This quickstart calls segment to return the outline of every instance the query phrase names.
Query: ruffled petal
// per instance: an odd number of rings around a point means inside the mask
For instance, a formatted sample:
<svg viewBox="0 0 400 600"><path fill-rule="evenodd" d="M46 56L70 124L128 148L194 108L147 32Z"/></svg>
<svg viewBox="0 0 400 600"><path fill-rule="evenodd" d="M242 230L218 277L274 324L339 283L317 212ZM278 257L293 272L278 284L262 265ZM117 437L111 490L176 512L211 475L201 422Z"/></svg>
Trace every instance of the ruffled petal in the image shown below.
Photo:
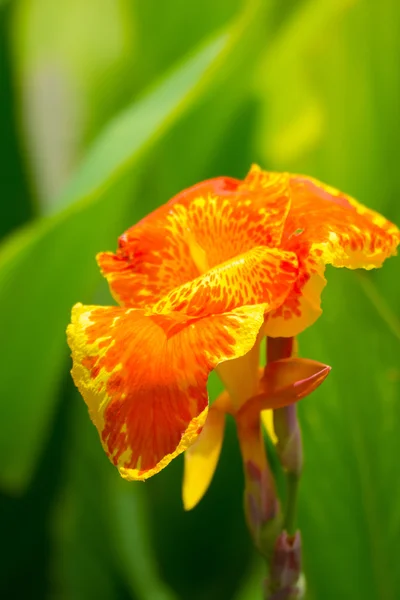
<svg viewBox="0 0 400 600"><path fill-rule="evenodd" d="M220 315L197 319L187 318L179 314L163 315L146 315L143 310L78 305L73 308L72 323L68 328L68 339L73 359L72 376L88 407L90 415L99 432L102 444L110 459L126 479L145 479L159 471L194 442L206 422L208 400L206 386L209 372L223 361L239 357L250 350L256 339L264 317L264 306L245 307Z"/></svg>
<svg viewBox="0 0 400 600"><path fill-rule="evenodd" d="M293 251L295 247L308 251L313 260L338 267L359 268L369 269L381 266L384 260L395 253L400 240L399 231L396 226L377 213L368 209L347 195L314 179L297 175L290 178L292 204L286 221L282 245L287 249Z"/></svg>
<svg viewBox="0 0 400 600"><path fill-rule="evenodd" d="M283 234L285 222L291 206L290 181L290 177L288 173L281 173L264 171L258 165L253 164L249 172L241 184L238 189L243 196L251 200L251 207L249 210L265 217L257 224L262 236L264 245L273 246L277 246L280 244Z"/></svg>
<svg viewBox="0 0 400 600"><path fill-rule="evenodd" d="M212 269L203 275L175 289L162 299L153 307L152 311L165 314L174 311L193 316L203 316L225 312L244 305L265 304L265 311L272 310L281 304L289 293L298 277L297 259L296 254L259 246L235 258Z"/></svg>
<svg viewBox="0 0 400 600"><path fill-rule="evenodd" d="M204 201L204 198L228 196L237 188L237 182L233 179L222 177L203 182L183 191L167 203L148 215L120 236L116 254L106 252L98 254L97 260L102 273L107 279L113 296L123 306L144 307L157 301L171 290L196 277L206 270L204 251L195 239L193 224L189 220L188 207L194 202ZM202 226L200 221L196 227Z"/></svg>
<svg viewBox="0 0 400 600"><path fill-rule="evenodd" d="M182 492L183 503L185 510L190 510L195 507L205 494L212 480L219 458L222 446L225 422L225 414L219 410L215 409L213 405L209 410L206 422L201 433L193 445L184 453L184 474Z"/></svg>
<svg viewBox="0 0 400 600"><path fill-rule="evenodd" d="M368 209L350 197L331 187L325 185L314 179L301 176L290 176L290 186L292 202L286 221L282 241L282 248L297 253L299 276L285 302L276 310L271 312L267 317L266 334L272 337L282 336L286 337L295 336L314 323L321 314L320 297L326 282L324 275L325 265L329 263L337 267L360 268L368 268L379 267L388 256L396 253L396 248L400 240L398 228L377 213Z"/></svg>
<svg viewBox="0 0 400 600"><path fill-rule="evenodd" d="M150 214L120 237L117 253L100 253L97 258L102 272L109 282L113 295L119 303L126 306L143 307L153 304L169 292L220 264L231 260L257 246L275 247L279 244L290 205L288 174L273 174L255 186L255 172L241 183L235 179L219 178L201 183L180 193L162 207Z"/></svg>
<svg viewBox="0 0 400 600"><path fill-rule="evenodd" d="M315 322L322 313L321 304L321 294L326 284L326 280L324 276L325 266L321 264L310 262L305 256L304 259L299 252L299 264L298 268L299 276L286 299L277 309L270 312L266 317L265 330L265 334L270 337L291 337L296 336Z"/></svg>

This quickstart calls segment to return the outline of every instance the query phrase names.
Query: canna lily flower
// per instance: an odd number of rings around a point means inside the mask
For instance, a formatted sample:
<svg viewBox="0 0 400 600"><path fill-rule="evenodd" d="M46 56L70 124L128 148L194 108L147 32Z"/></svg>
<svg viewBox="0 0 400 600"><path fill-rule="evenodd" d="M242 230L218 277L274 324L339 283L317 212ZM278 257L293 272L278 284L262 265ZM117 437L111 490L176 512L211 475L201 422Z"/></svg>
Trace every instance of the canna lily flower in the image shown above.
<svg viewBox="0 0 400 600"><path fill-rule="evenodd" d="M132 227L120 237L117 253L99 253L97 261L119 306L106 307L75 305L68 331L68 338L73 360L72 376L88 407L91 418L98 430L103 448L122 476L129 480L143 480L160 471L175 457L189 448L187 465L201 466L205 474L196 491L193 487L193 469L187 467L186 490L187 507L198 501L212 476L222 441L224 413L233 413L244 428L251 421L249 415L295 402L313 389L328 374L325 366L294 358L285 359L270 367L267 379L259 371L259 345L263 337L289 337L297 335L320 316L320 295L325 284L324 265L368 269L380 266L387 257L394 254L399 241L399 230L387 220L338 191L311 178L283 173L267 173L255 165L243 181L222 177L203 182L184 191ZM208 412L207 378L215 368L228 391ZM252 451L243 437L243 453Z"/></svg>

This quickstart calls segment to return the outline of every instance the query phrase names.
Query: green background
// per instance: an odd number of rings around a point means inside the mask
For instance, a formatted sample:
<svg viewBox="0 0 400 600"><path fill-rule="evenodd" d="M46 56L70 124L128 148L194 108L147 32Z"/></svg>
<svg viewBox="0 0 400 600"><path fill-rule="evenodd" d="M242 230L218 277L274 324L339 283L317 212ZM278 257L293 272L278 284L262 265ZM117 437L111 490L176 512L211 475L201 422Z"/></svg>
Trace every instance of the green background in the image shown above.
<svg viewBox="0 0 400 600"><path fill-rule="evenodd" d="M0 5L1 48L0 151L2 170L0 216L0 326L1 336L0 421L0 597L5 599L104 600L250 600L259 598L263 566L251 547L242 512L243 477L234 426L229 422L220 464L207 496L193 512L183 513L180 495L182 458L145 484L123 482L102 451L84 404L69 379L70 362L64 332L73 302L109 304L111 298L94 261L95 252L115 249L117 236L144 215L190 184L220 174L243 177L253 161L265 168L307 173L338 187L400 225L399 183L400 11L396 0L247 0L207 0L188 2L181 0L1 0ZM356 273L328 268L322 318L300 338L301 355L330 364L334 368L324 385L300 405L306 460L300 494L299 521L303 534L309 600L395 600L400 598L400 475L399 261L391 259L380 272Z"/></svg>

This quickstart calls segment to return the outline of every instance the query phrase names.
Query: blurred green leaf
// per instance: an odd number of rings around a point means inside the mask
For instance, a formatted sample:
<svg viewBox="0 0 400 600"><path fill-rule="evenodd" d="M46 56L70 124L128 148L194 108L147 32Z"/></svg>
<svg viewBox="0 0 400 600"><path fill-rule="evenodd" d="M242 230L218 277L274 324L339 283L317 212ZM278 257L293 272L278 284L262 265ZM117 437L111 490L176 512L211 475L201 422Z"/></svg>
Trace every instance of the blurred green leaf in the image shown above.
<svg viewBox="0 0 400 600"><path fill-rule="evenodd" d="M0 303L3 308L1 325L4 337L9 340L9 368L2 382L3 397L13 397L13 404L0 404L0 418L9 425L0 431L0 483L11 489L17 489L26 484L44 440L55 399L55 392L66 351L64 333L70 307L77 300L89 300L99 278L92 266L95 251L109 247L120 232L130 208L131 180L121 177L192 105L197 108L203 95L210 99L212 86L226 83L236 76L230 58L240 55L242 46L248 43L248 26L256 20L261 4L257 1L247 5L228 33L215 38L139 101L111 122L95 144L63 195L61 204L73 204L69 209L15 235L0 251ZM12 312L18 313L18 331L8 317ZM30 365L16 387L23 365ZM111 188L118 181L118 190ZM135 174L139 174L137 164Z"/></svg>
<svg viewBox="0 0 400 600"><path fill-rule="evenodd" d="M230 43L220 60L219 71L213 86L208 88L190 115L186 114L176 127L170 130L148 162L147 168L151 175L157 169L157 182L153 183L155 195L159 203L164 201L166 196L160 197L160 190L168 197L191 184L195 181L223 174L229 164L229 175L244 176L253 160L253 136L256 125L255 113L258 108L254 102L253 78L266 40L266 25L272 1L251 0L244 3L244 8L239 18L234 21L230 30ZM170 147L174 147L174 153L170 152Z"/></svg>
<svg viewBox="0 0 400 600"><path fill-rule="evenodd" d="M73 431L68 448L66 460L62 464L63 469L61 485L49 520L50 524L52 547L50 570L50 595L61 600L105 600L117 596L118 582L114 566L113 556L110 550L110 533L107 528L107 512L104 499L108 474L107 470L108 464L102 461L102 456L96 451L95 438L80 404L76 402L76 393L72 393L69 399L74 401L69 411L68 422L63 424L67 433Z"/></svg>
<svg viewBox="0 0 400 600"><path fill-rule="evenodd" d="M134 598L138 600L172 600L174 596L160 579L148 536L147 508L143 501L144 485L124 482L105 456L97 440L97 433L87 416L86 410L76 391L72 395L73 406L67 429L74 432L73 439L68 449L68 459L64 469L63 481L52 520L52 537L53 545L51 575L51 596L65 600L107 600L111 598Z"/></svg>
<svg viewBox="0 0 400 600"><path fill-rule="evenodd" d="M400 343L400 318L391 308L388 302L372 277L362 273L358 273L358 280L364 293L375 309L377 314L381 317L383 323L385 323L388 329Z"/></svg>
<svg viewBox="0 0 400 600"><path fill-rule="evenodd" d="M179 457L155 477L150 478L144 485L149 506L153 546L158 558L163 577L182 600L211 600L232 599L241 587L252 565L256 551L252 545L243 514L243 481L242 462L233 418L227 417L222 452L210 487L203 499L193 510L184 512L181 495L183 456Z"/></svg>
<svg viewBox="0 0 400 600"><path fill-rule="evenodd" d="M300 524L303 536L309 600L348 598L393 600L399 596L400 580L395 563L400 532L399 512L400 490L396 473L397 424L400 418L400 382L398 356L399 263L393 258L378 272L359 275L341 270L327 269L328 286L323 295L324 313L317 323L300 337L300 354L331 364L332 372L322 388L300 404L305 450L305 468L300 494ZM274 169L309 173L342 189L393 220L400 219L399 205L396 201L399 185L397 176L393 178L393 132L399 129L393 121L393 102L400 102L398 75L389 78L386 61L399 56L399 44L394 32L399 27L399 15L388 2L378 8L366 2L327 2L319 4L307 2L293 15L283 39L278 38L268 51L265 65L273 66L267 94L272 109L264 112L264 129L272 135L259 138L260 151ZM308 116L320 115L318 135ZM384 53L377 40L377 31L390 52Z"/></svg>
<svg viewBox="0 0 400 600"><path fill-rule="evenodd" d="M60 371L66 354L64 332L71 304L80 299L88 301L99 278L92 266L96 251L111 245L123 228L124 217L131 200L130 180L123 178L112 192L112 197L104 193L114 180L125 172L135 159L173 123L201 90L202 78L211 64L224 48L226 37L219 37L204 47L138 103L111 124L95 145L64 195L64 202L74 203L69 209L51 218L46 219L18 233L0 251L0 280L1 328L3 337L8 343L8 367L2 379L2 397L11 400L0 404L0 421L5 424L0 431L0 483L10 489L21 489L28 481L45 438L47 426L53 410ZM19 316L17 325L10 317L11 313Z"/></svg>
<svg viewBox="0 0 400 600"><path fill-rule="evenodd" d="M114 247L117 234L186 185L203 178L223 174L242 176L252 160L259 160L263 167L309 173L354 194L358 199L400 223L400 181L397 175L400 89L400 11L395 0L370 1L344 0L243 2L243 11L235 18L215 52L195 73L198 56L160 85L153 79L238 12L238 0L191 5L179 0L160 6L158 0L90 3L81 9L77 0L59 7L48 0L9 2L6 10L25 8L30 20L46 6L51 18L19 23L27 36L34 28L45 64L62 54L83 87L89 112L84 139L91 139L101 123L151 83L150 108L143 98L131 106L141 117L129 119L130 109L120 117L133 131L125 133L116 120L111 122L65 193L49 200L71 205L66 211L18 234L0 250L0 321L3 337L2 376L0 412L0 483L9 491L22 491L43 448L42 466L32 487L17 501L3 494L0 528L5 531L2 571L6 596L26 588L38 569L32 597L44 597L48 581L47 567L49 554L58 562L48 596L68 600L97 598L170 598L164 579L182 600L252 600L260 597L264 568L247 573L254 558L243 520L241 465L234 428L228 423L222 458L208 494L193 512L183 515L179 491L182 473L181 458L145 485L123 483L106 459L80 399L68 433L62 426L53 431L53 442L64 438L70 449L70 474L52 444L43 446L64 371L65 342L63 333L73 301L90 301L99 279L93 257L96 251ZM400 293L398 259L389 261L380 271L361 275L328 269L329 284L323 296L324 315L300 339L301 354L332 364L333 370L325 385L300 405L306 462L300 493L300 523L303 534L309 600L398 600L400 587L397 559L400 496L397 463L400 385L398 340ZM38 62L33 45L15 39L16 65L8 64L3 167L12 196L5 190L6 214L16 215L15 197L29 205L14 165L30 159L11 124L11 102L20 91L18 52L32 53L33 73ZM100 53L116 41L113 15L120 5L129 6L120 32L126 45L107 78L110 57ZM53 547L48 547L48 512L54 504L54 492L65 476L56 505L58 526ZM74 133L81 125L72 119L66 133ZM45 116L50 97L39 107ZM213 396L218 391L214 381L209 381ZM108 6L97 16L96 6ZM28 584L13 584L24 576ZM90 162L97 155L101 168ZM38 555L31 562L32 547Z"/></svg>
<svg viewBox="0 0 400 600"><path fill-rule="evenodd" d="M105 189L127 169L137 157L138 153L147 150L173 123L196 98L202 91L202 77L207 76L207 70L226 47L229 38L225 35L220 35L189 60L160 86L156 86L153 90L134 105L134 109L130 108L114 119L105 129L62 196L61 205L73 203L77 198L88 197Z"/></svg>
<svg viewBox="0 0 400 600"><path fill-rule="evenodd" d="M104 242L110 244L121 228L124 204L129 201L131 181L126 177L113 191L112 197L103 195L98 203L85 202L67 212L22 230L4 244L0 256L0 300L2 308L0 319L2 332L9 345L7 368L2 375L1 388L0 419L5 425L0 430L0 484L11 492L22 491L29 483L42 448L46 440L48 427L55 407L62 368L65 364L66 352L64 331L69 319L70 305L80 298L91 298L96 287L98 277L92 265L95 253Z"/></svg>
<svg viewBox="0 0 400 600"><path fill-rule="evenodd" d="M66 418L69 413L70 405L66 400L63 390L53 423L53 427L44 449L42 459L28 488L17 498L5 493L0 492L0 527L3 543L0 547L0 598L20 599L28 597L33 600L41 600L47 597L48 583L48 569L52 553L49 517L58 499L60 485L64 478L65 451L70 442L65 426ZM67 379L68 389L72 389L72 383Z"/></svg>
<svg viewBox="0 0 400 600"><path fill-rule="evenodd" d="M112 544L121 574L131 590L139 600L172 600L176 597L160 579L153 546L148 534L149 529L148 508L146 502L144 485L140 483L134 484L122 480L113 469L109 484L108 497L109 501L108 508L108 520L112 535Z"/></svg>
<svg viewBox="0 0 400 600"><path fill-rule="evenodd" d="M325 140L327 114L323 96L315 71L316 60L332 36L337 32L338 26L355 4L355 0L327 0L317 3L311 0L297 4L276 33L271 31L271 42L266 48L258 69L256 88L259 96L263 99L260 122L256 141L257 149L263 162L273 168L277 165L284 165L283 170L291 171L304 161L304 157Z"/></svg>
<svg viewBox="0 0 400 600"><path fill-rule="evenodd" d="M266 567L260 555L254 562L250 571L240 589L234 596L233 600L259 600L262 594L263 584L266 577Z"/></svg>
<svg viewBox="0 0 400 600"><path fill-rule="evenodd" d="M186 0L171 0L167 2L161 2L157 0L147 0L143 2L139 0L130 0L133 10L136 27L137 46L142 50L135 64L135 84L139 89L147 85L163 71L198 44L205 38L235 17L243 4L242 0L221 0L217 3L213 0L202 0L202 2L192 2L189 7Z"/></svg>
<svg viewBox="0 0 400 600"><path fill-rule="evenodd" d="M400 578L396 563L400 524L399 513L400 485L395 458L398 446L397 424L400 420L400 373L398 361L399 341L383 324L373 305L368 303L354 274L342 271L328 273L328 288L325 293L323 318L301 338L301 352L330 364L334 368L326 383L300 406L304 433L306 462L301 492L301 518L310 598L332 600L339 598L365 598L391 600L398 598Z"/></svg>
<svg viewBox="0 0 400 600"><path fill-rule="evenodd" d="M0 141L0 158L2 165L2 201L0 205L0 239L16 227L22 224L32 217L34 213L23 167L23 160L21 155L15 111L16 91L13 85L13 68L9 37L10 25L10 5L0 6L0 64L1 80L0 111L0 129L2 133Z"/></svg>
<svg viewBox="0 0 400 600"><path fill-rule="evenodd" d="M55 3L50 0L20 0L9 7L12 17L9 30L12 43L13 66L21 140L26 149L25 160L37 199L38 211L46 214L57 205L59 193L81 158L84 141L117 110L123 108L122 99L131 89L129 76L136 56L135 45L136 41L135 26L130 9L130 0L85 0L70 0L65 3Z"/></svg>

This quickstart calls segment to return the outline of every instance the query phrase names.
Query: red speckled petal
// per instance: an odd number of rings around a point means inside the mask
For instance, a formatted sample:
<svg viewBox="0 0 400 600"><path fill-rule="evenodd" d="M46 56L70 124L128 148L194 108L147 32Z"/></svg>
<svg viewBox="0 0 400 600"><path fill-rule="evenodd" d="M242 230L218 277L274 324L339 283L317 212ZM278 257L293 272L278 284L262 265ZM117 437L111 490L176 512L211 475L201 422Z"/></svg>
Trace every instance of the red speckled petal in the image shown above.
<svg viewBox="0 0 400 600"><path fill-rule="evenodd" d="M203 316L223 313L244 305L265 304L265 311L272 310L282 303L292 288L298 276L297 259L295 254L259 246L236 258L210 270L202 276L179 287L172 291L153 307L153 312L168 314L173 311L184 313L193 316Z"/></svg>
<svg viewBox="0 0 400 600"><path fill-rule="evenodd" d="M68 339L73 359L72 376L89 409L90 415L99 432L103 446L110 459L118 468L122 476L128 479L145 479L161 470L175 457L193 443L203 427L207 414L208 400L206 386L209 373L217 364L246 354L253 346L264 318L264 306L245 307L225 314L198 319L188 318L178 314L164 315L146 315L143 310L114 307L83 306L79 304L73 308L72 322L68 329Z"/></svg>
<svg viewBox="0 0 400 600"><path fill-rule="evenodd" d="M228 196L216 195L195 199L188 207L188 212L195 234L196 240L205 253L208 269L229 260L257 246L277 247L282 237L285 220L290 207L289 179L287 174L265 174L258 167L253 166L249 174L236 190Z"/></svg>
<svg viewBox="0 0 400 600"><path fill-rule="evenodd" d="M119 239L119 246L116 254L108 252L98 254L97 258L101 271L108 281L114 297L123 306L143 307L153 304L170 291L188 281L199 276L205 270L202 260L202 250L196 241L188 215L188 207L194 199L215 196L230 195L237 186L236 181L228 178L219 178L198 184L180 193L165 205L154 211L124 233Z"/></svg>
<svg viewBox="0 0 400 600"><path fill-rule="evenodd" d="M254 168L242 184L235 179L219 178L199 184L179 194L164 206L149 215L121 236L117 253L103 253L98 255L98 264L109 283L114 296L121 305L143 307L156 303L160 298L181 285L196 278L210 269L258 246L276 247L282 237L283 227L290 205L288 174L273 174L267 178L259 169L257 177Z"/></svg>
<svg viewBox="0 0 400 600"><path fill-rule="evenodd" d="M297 335L315 322L322 313L321 304L321 294L326 284L326 280L324 276L325 266L302 257L299 251L299 277L293 286L291 291L281 306L267 314L264 331L266 336L273 337L292 337Z"/></svg>
<svg viewBox="0 0 400 600"><path fill-rule="evenodd" d="M272 337L287 336L295 336L314 323L321 313L320 302L321 293L326 283L324 276L324 267L328 262L338 267L359 268L368 268L379 267L386 258L395 253L400 237L396 227L377 213L366 208L348 196L313 179L300 176L292 176L290 181L292 202L285 226L281 247L296 253L298 258L299 277L283 305L268 315L266 326L266 334Z"/></svg>
<svg viewBox="0 0 400 600"><path fill-rule="evenodd" d="M290 181L292 204L285 226L282 244L286 249L293 251L295 247L306 249L315 261L332 264L337 267L360 268L368 269L381 266L384 260L395 253L400 240L399 231L396 226L377 213L368 209L347 195L314 179L301 176L292 176Z"/></svg>

